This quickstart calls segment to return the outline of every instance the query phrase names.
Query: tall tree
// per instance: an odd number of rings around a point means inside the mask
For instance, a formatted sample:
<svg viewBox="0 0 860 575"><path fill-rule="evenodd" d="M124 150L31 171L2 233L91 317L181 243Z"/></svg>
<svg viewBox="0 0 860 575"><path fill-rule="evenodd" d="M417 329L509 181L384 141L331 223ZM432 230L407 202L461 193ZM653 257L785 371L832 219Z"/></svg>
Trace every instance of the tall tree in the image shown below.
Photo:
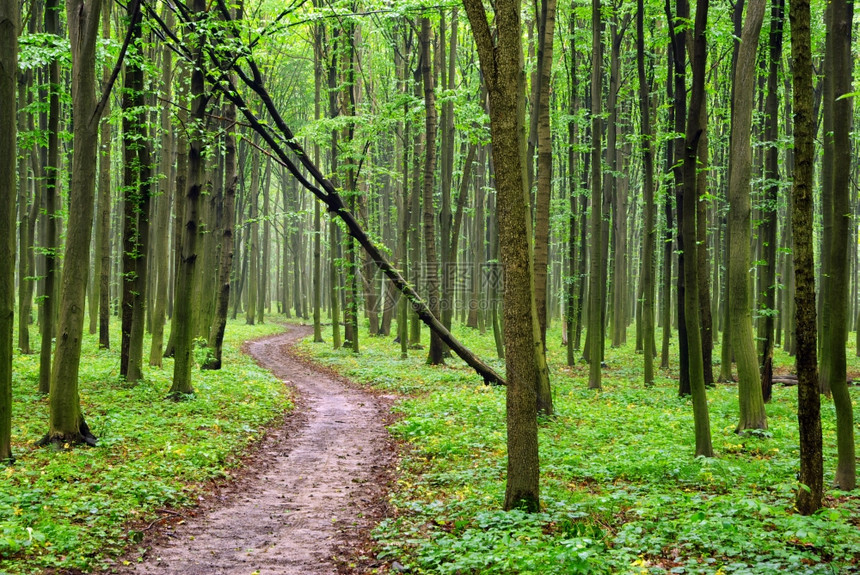
<svg viewBox="0 0 860 575"><path fill-rule="evenodd" d="M204 180L203 170L204 134L205 115L208 96L205 92L204 57L205 38L199 28L194 34L191 56L193 65L190 76L190 92L192 100L189 121L191 128L188 140L188 165L184 190L177 189L177 195L184 194L184 210L181 218L182 224L178 270L176 278L174 313L175 351L173 382L168 394L174 397L193 393L191 373L193 364L194 288L195 274L198 252L199 203ZM207 16L205 0L193 0L191 4L192 17L201 25Z"/></svg>
<svg viewBox="0 0 860 575"><path fill-rule="evenodd" d="M812 236L813 222L813 200L812 202L815 117L813 111L813 73L809 0L789 0L790 34L792 61L794 128L794 152L792 224L795 279L797 365L798 379L798 417L800 441L800 471L796 502L798 511L809 516L821 507L823 491L823 465L819 386L817 368L816 322L814 268Z"/></svg>
<svg viewBox="0 0 860 575"><path fill-rule="evenodd" d="M765 153L765 180L767 184L763 211L765 216L761 226L765 244L765 265L762 289L762 306L766 312L760 324L761 330L761 383L763 399L766 403L771 398L776 301L777 237L777 203L779 187L779 148L777 144L779 120L778 95L778 69L782 56L782 36L785 0L772 0L770 21L767 92L765 108L765 139L768 147Z"/></svg>
<svg viewBox="0 0 860 575"><path fill-rule="evenodd" d="M0 100L6 103L0 107L0 463L11 460L12 356L14 312L15 213L16 183L16 109L15 103L18 76L17 47L20 22L17 0L0 0ZM26 182L22 181L20 186L27 186Z"/></svg>
<svg viewBox="0 0 860 575"><path fill-rule="evenodd" d="M107 85L101 99L97 101L95 90L96 43L100 30L101 0L69 0L66 4L72 59L72 75L73 150L71 178L69 190L69 223L64 257L65 269L62 280L56 348L51 377L49 431L40 443L61 446L69 443L95 444L95 439L85 421L81 410L78 389L78 379L83 335L84 311L93 221L99 121L111 85ZM139 17L139 3L135 0L132 23Z"/></svg>
<svg viewBox="0 0 860 575"><path fill-rule="evenodd" d="M425 156L422 191L423 201L423 227L424 231L425 271L428 293L428 304L434 316L441 318L439 275L436 247L435 221L436 215L433 199L434 193L434 177L436 165L436 148L437 114L431 51L432 33L428 16L422 16L421 21L420 45L421 49L420 63L424 90L425 116ZM440 338L432 332L428 357L428 364L444 364L444 347Z"/></svg>
<svg viewBox="0 0 860 575"><path fill-rule="evenodd" d="M767 422L759 376L757 357L753 336L751 314L749 304L749 284L751 213L750 190L751 158L750 142L757 46L766 3L762 0L750 0L745 23L743 28L734 78L729 193L730 258L729 263L729 301L731 317L731 346L737 363L739 404L740 413L737 431L748 429L767 429Z"/></svg>
<svg viewBox="0 0 860 575"><path fill-rule="evenodd" d="M42 286L40 320L41 339L40 354L39 392L49 393L51 378L51 353L56 330L55 319L57 308L56 297L57 293L56 284L59 262L58 213L60 206L58 185L59 177L60 81L60 63L58 57L53 57L48 66L48 98L47 137L48 141L47 152L43 166L45 181L43 190L45 194L43 204L45 212L42 217L43 225L42 246L44 250L45 271ZM45 4L45 34L59 34L60 22L60 5L58 0L47 0Z"/></svg>
<svg viewBox="0 0 860 575"><path fill-rule="evenodd" d="M111 190L111 126L109 121L103 120L100 126L99 135L98 212L98 221L96 231L96 257L101 259L98 270L99 292L99 347L105 349L110 349L109 325L110 321L110 272L111 256L110 252ZM111 1L107 0L102 11L102 38L106 40L110 38L110 11ZM110 81L111 71L107 63L102 69L102 86L107 86ZM108 116L110 112L110 101L106 100L103 116Z"/></svg>
<svg viewBox="0 0 860 575"><path fill-rule="evenodd" d="M709 5L708 0L698 0L696 9L691 59L692 67L692 87L688 112L684 151L683 176L684 185L683 202L682 234L685 246L690 246L695 254L697 231L696 219L698 198L696 194L698 171L698 144L703 132L701 111L705 100L705 80L707 45L705 34ZM704 379L701 333L699 325L698 268L695 257L690 257L684 270L685 295L684 305L689 357L688 361L690 386L693 404L697 456L713 457L708 409Z"/></svg>
<svg viewBox="0 0 860 575"><path fill-rule="evenodd" d="M141 22L134 23L129 35L136 54L126 66L122 105L123 111L124 186L123 249L122 330L120 375L130 382L136 382L142 378L142 359L147 282L147 256L149 240L149 214L151 191L151 146L149 142L146 112L144 105L144 73L142 65L143 51ZM127 7L130 16L133 5Z"/></svg>
<svg viewBox="0 0 860 575"><path fill-rule="evenodd" d="M482 0L464 0L465 6L475 39L489 99L490 124L498 200L499 242L505 278L504 303L504 334L508 385L506 390L508 455L506 492L504 505L506 509L521 507L531 511L539 510L539 470L536 407L536 383L547 366L540 366L540 330L536 311L528 191L526 187L524 125L525 97L520 4L519 0L500 0L495 3L494 25L496 30L491 30Z"/></svg>
<svg viewBox="0 0 860 575"><path fill-rule="evenodd" d="M833 61L833 156L832 171L833 175L832 242L830 251L824 253L830 260L829 295L830 312L829 341L825 344L830 354L830 385L836 413L838 460L835 482L840 489L851 492L856 485L856 464L852 399L846 383L846 352L849 291L849 265L848 258L851 234L852 216L850 187L852 151L850 137L853 120L852 72L854 64L851 48L851 40L853 21L853 2L846 0L834 0L831 4L829 27L832 35Z"/></svg>
<svg viewBox="0 0 860 575"><path fill-rule="evenodd" d="M637 0L636 30L637 68L639 87L639 106L641 122L641 142L643 169L644 223L643 236L643 249L641 266L642 302L643 353L644 361L644 385L654 384L654 355L651 350L655 349L654 334L654 237L656 233L654 226L655 217L652 139L650 116L649 84L646 77L644 27L644 0Z"/></svg>
<svg viewBox="0 0 860 575"><path fill-rule="evenodd" d="M601 21L601 0L592 0L592 28L591 93L591 202L590 214L591 230L589 281L588 331L587 344L590 367L588 388L600 390L602 374L601 368L604 333L602 295L605 290L605 285L601 285L603 261L601 261L603 228L601 209L602 204L601 173L602 160L601 156L603 131L601 119L603 60L602 56Z"/></svg>
<svg viewBox="0 0 860 575"><path fill-rule="evenodd" d="M167 303L170 256L169 245L170 206L175 186L175 179L171 177L175 153L174 145L175 140L171 124L171 110L166 106L161 112L161 153L159 171L162 177L159 182L160 194L157 199L154 218L153 247L154 260L152 267L156 282L155 289L154 305L151 312L152 330L149 365L161 367L162 361L165 318ZM161 51L161 59L162 74L161 83L162 97L167 101L171 101L173 77L173 64L171 48L166 42ZM174 18L172 10L165 8L165 25L173 27Z"/></svg>

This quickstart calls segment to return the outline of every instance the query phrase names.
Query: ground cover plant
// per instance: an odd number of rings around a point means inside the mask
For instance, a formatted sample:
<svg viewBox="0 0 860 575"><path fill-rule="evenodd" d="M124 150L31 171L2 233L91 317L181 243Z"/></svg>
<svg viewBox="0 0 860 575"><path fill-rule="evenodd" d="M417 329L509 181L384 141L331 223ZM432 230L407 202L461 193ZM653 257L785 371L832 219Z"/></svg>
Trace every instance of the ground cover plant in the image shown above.
<svg viewBox="0 0 860 575"><path fill-rule="evenodd" d="M478 377L456 359L444 367L426 366L426 351L411 351L409 360L399 360L399 345L388 338L364 338L361 355L305 341L304 353L367 385L395 391L404 396L397 408L402 417L391 431L405 443L396 488L389 496L395 513L375 529L379 558L406 566L413 573L463 574L468 573L847 573L860 571L860 495L827 488L826 508L807 518L793 511L799 453L795 388L776 386L773 401L767 405L769 429L740 436L734 432L738 416L736 384L719 384L707 393L716 458L695 458L691 400L677 398L677 366L660 374L653 388L642 387L642 359L630 345L607 351L602 391L587 391L588 366L565 367L558 330L547 335L557 415L540 423L542 510L536 514L499 511L504 495L505 449L504 390L482 385ZM825 485L831 485L836 461L833 402L823 401L822 414L825 444ZM464 342L485 358L494 355L492 336L465 330ZM777 372L789 372L793 360L777 349ZM849 349L849 372L860 372L860 362ZM851 389L856 404L860 389Z"/></svg>
<svg viewBox="0 0 860 575"><path fill-rule="evenodd" d="M37 393L38 355L14 355L13 447L17 462L0 470L0 574L40 573L47 568L91 570L108 567L115 556L141 539L141 528L164 516L159 510L194 504L207 487L207 480L228 476L236 467L243 450L260 435L266 425L293 405L286 386L240 351L242 342L281 331L279 324L245 325L242 321L229 324L225 342L223 368L219 371L202 371L195 374L196 394L179 402L165 399L171 384L172 359L164 359L164 368L146 368L146 379L132 386L118 378L119 351L98 350L98 336L85 336L81 366L81 403L86 420L99 440L96 448L77 447L59 452L34 446L47 429L47 398ZM202 361L205 350L199 349L197 360Z"/></svg>

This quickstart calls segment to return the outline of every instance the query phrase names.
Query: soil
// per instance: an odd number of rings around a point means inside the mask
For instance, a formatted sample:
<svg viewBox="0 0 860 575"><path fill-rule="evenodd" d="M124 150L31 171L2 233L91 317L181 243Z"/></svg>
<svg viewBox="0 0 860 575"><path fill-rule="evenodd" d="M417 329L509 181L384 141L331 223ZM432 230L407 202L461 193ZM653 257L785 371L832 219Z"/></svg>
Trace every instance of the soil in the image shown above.
<svg viewBox="0 0 860 575"><path fill-rule="evenodd" d="M146 552L125 558L133 564L119 569L126 574L245 575L360 573L382 566L373 559L369 531L387 513L386 496L395 464L395 447L385 427L391 420L391 397L365 390L329 371L297 356L292 345L311 331L307 326L289 326L287 333L247 343L244 350L293 389L296 409L270 430L256 452L248 458L237 480L212 488L195 510L161 510L166 516L150 525L142 545Z"/></svg>

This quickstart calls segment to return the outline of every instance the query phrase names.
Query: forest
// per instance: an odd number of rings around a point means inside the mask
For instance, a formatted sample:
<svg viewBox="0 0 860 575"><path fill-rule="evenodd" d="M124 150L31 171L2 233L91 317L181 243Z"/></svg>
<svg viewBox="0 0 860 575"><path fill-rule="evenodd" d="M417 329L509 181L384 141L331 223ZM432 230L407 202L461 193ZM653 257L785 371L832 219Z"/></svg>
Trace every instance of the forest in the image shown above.
<svg viewBox="0 0 860 575"><path fill-rule="evenodd" d="M850 0L532 0L64 0L0 0L0 573L860 573L860 495L856 479L860 350L860 183L854 85L860 22Z"/></svg>

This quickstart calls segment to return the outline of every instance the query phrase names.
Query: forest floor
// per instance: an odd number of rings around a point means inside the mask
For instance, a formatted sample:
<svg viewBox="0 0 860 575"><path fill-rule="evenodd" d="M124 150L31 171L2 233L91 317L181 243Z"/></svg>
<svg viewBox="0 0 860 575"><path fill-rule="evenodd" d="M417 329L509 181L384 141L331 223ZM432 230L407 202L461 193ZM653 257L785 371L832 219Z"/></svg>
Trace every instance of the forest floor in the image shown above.
<svg viewBox="0 0 860 575"><path fill-rule="evenodd" d="M149 539L147 552L119 572L159 575L278 574L327 574L346 570L353 571L376 566L365 553L370 546L369 530L385 515L387 488L391 480L395 449L385 426L391 423L390 406L394 397L360 389L334 373L299 358L294 351L295 342L310 334L310 327L290 325L286 333L247 343L244 351L293 389L297 410L286 415L282 425L274 426L237 478L206 499L203 505L185 519L178 515Z"/></svg>

